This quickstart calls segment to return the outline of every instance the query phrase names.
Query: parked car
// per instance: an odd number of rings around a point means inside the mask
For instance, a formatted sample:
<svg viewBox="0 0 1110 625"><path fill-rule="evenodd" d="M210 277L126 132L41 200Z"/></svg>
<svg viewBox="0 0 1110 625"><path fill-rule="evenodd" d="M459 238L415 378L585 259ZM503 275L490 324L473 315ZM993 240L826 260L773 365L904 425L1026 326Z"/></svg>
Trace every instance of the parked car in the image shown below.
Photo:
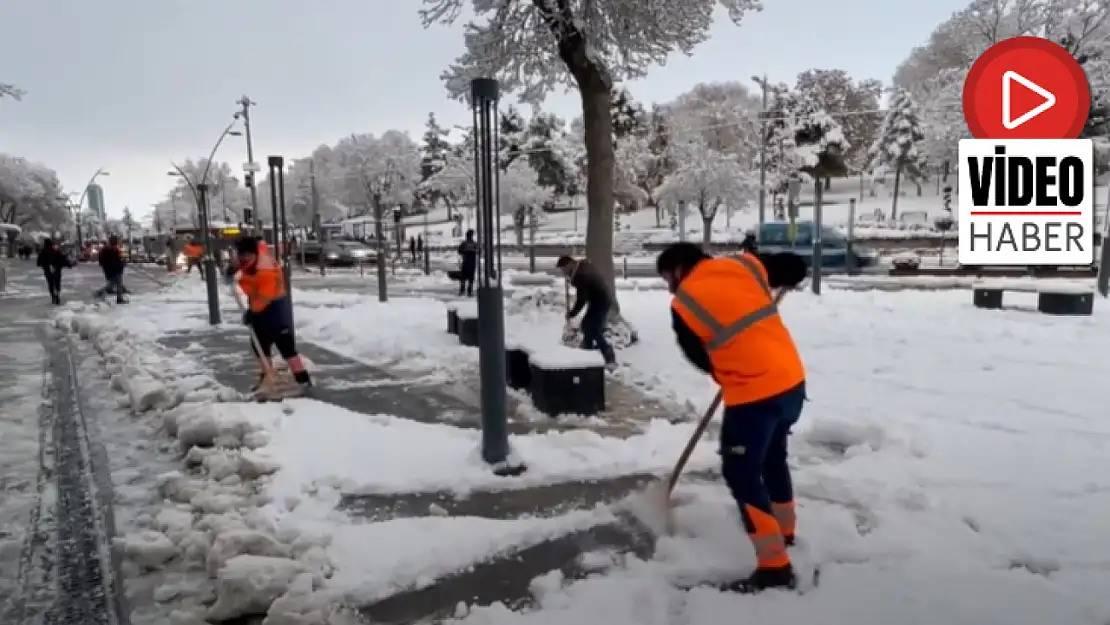
<svg viewBox="0 0 1110 625"><path fill-rule="evenodd" d="M324 243L317 241L304 241L303 246L303 251L305 262L310 264L319 263L322 255L327 265L332 266L352 266L360 264L372 264L376 262L376 250L360 242L354 241L331 241Z"/></svg>
<svg viewBox="0 0 1110 625"><path fill-rule="evenodd" d="M784 221L766 222L755 231L760 251L775 252L790 251L802 256L808 264L812 264L812 253L814 226L812 221L796 221L794 236L791 241L789 223ZM837 229L826 226L822 228L822 267L829 269L848 269L848 241L846 236ZM855 268L866 268L878 265L878 252L853 244L852 255Z"/></svg>

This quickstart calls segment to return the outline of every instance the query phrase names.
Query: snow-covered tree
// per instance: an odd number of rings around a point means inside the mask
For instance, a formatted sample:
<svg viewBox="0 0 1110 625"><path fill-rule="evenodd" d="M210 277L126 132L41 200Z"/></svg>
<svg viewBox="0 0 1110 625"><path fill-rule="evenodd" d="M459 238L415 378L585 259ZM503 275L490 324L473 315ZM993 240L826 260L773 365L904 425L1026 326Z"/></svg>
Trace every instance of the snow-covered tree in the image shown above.
<svg viewBox="0 0 1110 625"><path fill-rule="evenodd" d="M869 151L869 161L871 168L881 168L894 173L894 181L891 211L891 220L896 219L901 180L905 175L916 180L922 173L922 156L920 149L925 138L916 104L907 90L899 89L894 94L874 142Z"/></svg>
<svg viewBox="0 0 1110 625"><path fill-rule="evenodd" d="M343 192L344 203L351 206L359 205L381 211L390 206L410 206L421 175L421 155L419 146L405 133L391 129L378 137L370 134L354 134L339 141L332 149L338 181Z"/></svg>
<svg viewBox="0 0 1110 625"><path fill-rule="evenodd" d="M423 182L439 171L444 165L451 146L449 139L450 132L439 125L434 113L430 112L425 125L425 131L422 138L423 142L421 146L421 176Z"/></svg>
<svg viewBox="0 0 1110 625"><path fill-rule="evenodd" d="M55 172L45 165L7 154L0 154L0 223L15 224L25 231L39 231L52 232L68 226L71 218L62 193L62 188ZM14 250L9 245L9 254ZM8 235L14 237L14 232Z"/></svg>
<svg viewBox="0 0 1110 625"><path fill-rule="evenodd" d="M452 146L449 140L450 132L439 125L434 113L430 112L425 125L425 131L422 137L421 154L421 182L424 182L443 168ZM420 200L434 206L441 198L437 193L423 191L418 194Z"/></svg>
<svg viewBox="0 0 1110 625"><path fill-rule="evenodd" d="M579 150L570 151L565 144L568 140L565 121L551 113L537 113L529 121L526 133L527 138L525 147L529 162L537 174L541 185L552 190L554 195L563 196L571 196L578 193L575 161Z"/></svg>
<svg viewBox="0 0 1110 625"><path fill-rule="evenodd" d="M696 205L703 222L703 245L707 247L711 244L712 226L721 205L741 206L749 202L758 190L758 173L741 164L734 155L714 149L699 133L686 135L673 143L671 149L672 158L676 165L675 171L666 177L657 192L657 200L673 204L688 202Z"/></svg>
<svg viewBox="0 0 1110 625"><path fill-rule="evenodd" d="M856 169L863 168L868 158L867 148L874 142L882 117L878 111L882 94L882 84L876 80L855 81L846 71L837 69L811 69L799 74L794 90L804 97L815 99L821 108L835 117L842 128L846 139L852 146L844 156L846 163Z"/></svg>
<svg viewBox="0 0 1110 625"><path fill-rule="evenodd" d="M527 159L518 158L501 174L499 182L499 211L512 216L517 246L524 246L524 232L530 219L537 216L537 211L552 198L552 190L540 185L537 173L531 166Z"/></svg>
<svg viewBox="0 0 1110 625"><path fill-rule="evenodd" d="M420 184L420 190L426 193L436 193L447 203L450 211L452 206L460 202L468 202L473 201L475 194L474 169L473 152L464 150L454 152L448 155L442 168L425 181Z"/></svg>
<svg viewBox="0 0 1110 625"><path fill-rule="evenodd" d="M504 171L518 158L524 155L524 150L528 140L527 133L527 123L516 107L510 106L499 114L498 143L497 151L499 167Z"/></svg>
<svg viewBox="0 0 1110 625"><path fill-rule="evenodd" d="M502 214L512 216L518 245L523 245L523 229L533 211L550 202L554 191L541 185L537 173L526 158L518 158L504 171L500 173L499 208ZM475 194L475 166L472 152L450 155L443 169L421 184L421 188L441 193L448 201L460 202L473 201Z"/></svg>
<svg viewBox="0 0 1110 625"><path fill-rule="evenodd" d="M672 133L676 135L690 133L700 134L704 142L717 151L733 154L745 160L756 154L759 144L758 125L756 121L761 105L759 99L752 95L744 84L737 82L699 83L689 91L680 95L667 105L667 112Z"/></svg>
<svg viewBox="0 0 1110 625"><path fill-rule="evenodd" d="M423 24L453 23L468 5L480 21L467 25L464 37L466 50L444 75L449 91L458 98L468 95L470 78L486 76L500 80L505 91L518 93L524 101L537 102L558 86L576 87L581 97L588 168L586 191L589 210L586 244L587 256L613 285L614 148L610 95L617 81L644 77L651 66L663 63L675 49L688 54L707 38L718 4L727 8L731 19L738 23L746 12L760 8L757 0L658 0L653 2L544 0L424 0Z"/></svg>
<svg viewBox="0 0 1110 625"><path fill-rule="evenodd" d="M622 85L613 87L610 97L610 105L613 122L613 132L614 140L618 142L623 138L633 135L642 135L646 127L647 115L644 106L635 99L627 88Z"/></svg>
<svg viewBox="0 0 1110 625"><path fill-rule="evenodd" d="M1099 62L1110 54L1110 4L1100 0L971 0L964 10L957 12L936 27L926 42L913 50L894 75L894 85L908 90L921 106L921 115L926 137L924 152L933 165L942 168L945 162L955 162L956 142L969 136L961 114L960 90L973 61L991 45L1014 36L1037 36L1057 42L1083 63L1092 89L1092 110L1097 113L1110 88L1110 63ZM1099 133L1099 115L1094 115L1084 132L1089 137Z"/></svg>

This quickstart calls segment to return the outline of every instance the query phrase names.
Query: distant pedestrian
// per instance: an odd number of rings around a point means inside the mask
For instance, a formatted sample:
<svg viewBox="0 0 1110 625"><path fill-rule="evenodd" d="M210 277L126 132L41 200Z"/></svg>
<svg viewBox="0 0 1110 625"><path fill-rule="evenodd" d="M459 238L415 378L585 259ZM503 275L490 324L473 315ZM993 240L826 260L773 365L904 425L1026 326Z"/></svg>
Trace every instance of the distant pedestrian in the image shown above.
<svg viewBox="0 0 1110 625"><path fill-rule="evenodd" d="M417 246L417 251L418 255L422 257L424 253L424 245L425 243L422 237L422 235L418 235L416 240Z"/></svg>
<svg viewBox="0 0 1110 625"><path fill-rule="evenodd" d="M96 297L101 298L113 291L116 296L116 303L127 303L124 295L128 292L123 283L123 272L126 264L121 251L118 237L112 236L106 245L99 250L98 261L107 282L106 286L96 292Z"/></svg>
<svg viewBox="0 0 1110 625"><path fill-rule="evenodd" d="M417 243L415 237L410 237L409 242L409 248L411 259L412 264L415 265L417 261Z"/></svg>
<svg viewBox="0 0 1110 625"><path fill-rule="evenodd" d="M477 269L479 248L474 238L475 234L475 230L471 229L466 232L464 241L458 246L458 252L460 259L460 267L459 274L460 276L459 295L473 296L473 288Z"/></svg>
<svg viewBox="0 0 1110 625"><path fill-rule="evenodd" d="M55 245L51 239L47 238L43 241L41 250L38 255L37 264L43 271L47 284L52 304L61 305L60 295L62 274L63 268L69 266L68 259Z"/></svg>

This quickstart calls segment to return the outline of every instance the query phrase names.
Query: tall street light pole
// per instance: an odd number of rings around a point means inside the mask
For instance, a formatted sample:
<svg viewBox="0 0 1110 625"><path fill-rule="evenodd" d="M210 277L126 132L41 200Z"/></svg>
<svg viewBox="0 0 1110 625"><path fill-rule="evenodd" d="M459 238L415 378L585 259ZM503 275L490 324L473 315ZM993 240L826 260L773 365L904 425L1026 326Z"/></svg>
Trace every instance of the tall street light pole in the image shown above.
<svg viewBox="0 0 1110 625"><path fill-rule="evenodd" d="M761 106L759 126L760 136L759 160L760 164L758 212L758 222L761 227L766 221L766 129L764 123L768 105L768 88L766 74L762 78L755 76L751 77L761 88Z"/></svg>
<svg viewBox="0 0 1110 625"><path fill-rule="evenodd" d="M243 117L247 154L247 161L244 165L245 181L250 191L252 219L256 227L261 231L261 220L258 205L255 176L262 168L254 161L249 109L256 104L247 95L243 95L236 103L241 106L241 110L236 113L236 118Z"/></svg>

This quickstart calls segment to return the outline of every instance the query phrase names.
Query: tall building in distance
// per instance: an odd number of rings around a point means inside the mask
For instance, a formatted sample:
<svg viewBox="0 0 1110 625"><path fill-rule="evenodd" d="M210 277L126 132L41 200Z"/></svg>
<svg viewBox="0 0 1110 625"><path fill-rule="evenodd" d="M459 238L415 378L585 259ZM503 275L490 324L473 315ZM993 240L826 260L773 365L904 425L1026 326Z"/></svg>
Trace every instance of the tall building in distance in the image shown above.
<svg viewBox="0 0 1110 625"><path fill-rule="evenodd" d="M101 223L105 222L106 216L103 190L100 185L94 183L87 186L87 198L89 210L98 217Z"/></svg>

